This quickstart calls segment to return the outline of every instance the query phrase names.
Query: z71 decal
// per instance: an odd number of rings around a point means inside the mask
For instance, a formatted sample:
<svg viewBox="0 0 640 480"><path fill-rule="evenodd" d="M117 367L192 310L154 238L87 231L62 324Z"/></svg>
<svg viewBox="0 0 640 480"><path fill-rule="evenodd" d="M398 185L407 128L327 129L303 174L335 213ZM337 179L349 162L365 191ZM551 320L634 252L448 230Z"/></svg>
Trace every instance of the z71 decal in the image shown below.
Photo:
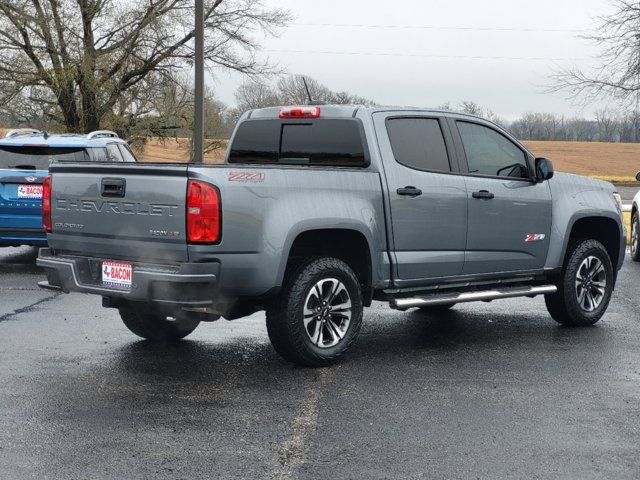
<svg viewBox="0 0 640 480"><path fill-rule="evenodd" d="M546 236L545 234L530 234L526 236L525 241L527 243L537 242L545 240Z"/></svg>
<svg viewBox="0 0 640 480"><path fill-rule="evenodd" d="M228 177L228 182L253 183L262 183L265 179L265 173L253 172L229 172Z"/></svg>

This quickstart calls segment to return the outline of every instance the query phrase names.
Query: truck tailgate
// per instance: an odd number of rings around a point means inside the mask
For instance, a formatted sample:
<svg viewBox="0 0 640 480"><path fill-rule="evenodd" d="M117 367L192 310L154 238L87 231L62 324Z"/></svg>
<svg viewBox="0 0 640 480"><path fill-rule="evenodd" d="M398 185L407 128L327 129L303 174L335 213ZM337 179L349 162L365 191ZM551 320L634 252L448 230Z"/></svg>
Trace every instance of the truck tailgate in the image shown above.
<svg viewBox="0 0 640 480"><path fill-rule="evenodd" d="M185 208L187 184L187 165L93 164L53 164L50 169L52 176L52 231L48 238L50 247L60 252L79 253L103 258L169 263L186 261L188 256L185 227Z"/></svg>

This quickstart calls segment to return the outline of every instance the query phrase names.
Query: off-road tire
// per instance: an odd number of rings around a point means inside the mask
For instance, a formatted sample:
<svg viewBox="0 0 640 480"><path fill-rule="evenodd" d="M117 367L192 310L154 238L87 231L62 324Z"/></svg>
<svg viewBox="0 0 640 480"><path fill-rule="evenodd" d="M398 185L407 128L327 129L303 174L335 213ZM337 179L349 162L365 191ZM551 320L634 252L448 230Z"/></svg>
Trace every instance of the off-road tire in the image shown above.
<svg viewBox="0 0 640 480"><path fill-rule="evenodd" d="M134 305L134 304L120 306L119 311L122 321L129 330L136 335L145 339L156 342L172 342L180 340L186 337L196 329L200 322L189 318L178 318L170 320L165 316L157 313L143 312L148 307L144 304Z"/></svg>
<svg viewBox="0 0 640 480"><path fill-rule="evenodd" d="M322 367L330 365L338 361L355 341L362 324L363 302L360 284L353 270L343 261L330 257L309 258L299 263L287 276L283 290L266 310L266 324L269 337L274 348L285 360L307 367ZM326 279L337 279L345 286L351 301L351 318L344 337L334 346L327 348L321 348L313 343L305 328L303 311L309 294L317 283Z"/></svg>
<svg viewBox="0 0 640 480"><path fill-rule="evenodd" d="M587 239L576 242L571 246L561 273L556 282L558 289L557 293L545 296L545 303L550 314L558 323L569 326L583 327L593 325L599 321L607 310L613 290L614 282L614 271L610 257L604 246L596 240ZM604 296L598 306L591 312L584 309L579 303L576 288L576 281L579 268L588 257L595 257L601 261L605 269L606 283Z"/></svg>

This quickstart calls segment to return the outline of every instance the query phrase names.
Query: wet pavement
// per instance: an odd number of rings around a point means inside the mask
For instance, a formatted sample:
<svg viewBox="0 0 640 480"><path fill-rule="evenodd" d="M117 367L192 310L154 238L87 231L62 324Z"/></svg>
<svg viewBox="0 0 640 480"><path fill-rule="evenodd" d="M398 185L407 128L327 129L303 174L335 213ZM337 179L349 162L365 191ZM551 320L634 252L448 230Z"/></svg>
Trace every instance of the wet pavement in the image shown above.
<svg viewBox="0 0 640 480"><path fill-rule="evenodd" d="M362 333L355 347L340 365L322 370L303 369L282 362L268 343L263 313L238 321L203 324L186 341L165 348L139 341L122 325L116 311L101 309L99 297L41 291L35 285L43 276L33 264L35 251L24 249L0 249L0 479L73 479L316 478L638 478L640 470L640 265L627 261L619 278L619 286L605 319L592 329L559 328L547 315L542 298L464 305L439 316L391 311L381 303L366 311Z"/></svg>

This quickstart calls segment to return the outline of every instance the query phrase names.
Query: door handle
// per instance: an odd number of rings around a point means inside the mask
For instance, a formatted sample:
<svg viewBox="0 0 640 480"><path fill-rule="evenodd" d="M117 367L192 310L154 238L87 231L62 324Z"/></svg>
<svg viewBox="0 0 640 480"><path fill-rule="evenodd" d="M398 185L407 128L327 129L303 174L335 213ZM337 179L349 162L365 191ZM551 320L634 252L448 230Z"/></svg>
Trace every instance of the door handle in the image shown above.
<svg viewBox="0 0 640 480"><path fill-rule="evenodd" d="M486 190L479 190L481 191L474 192L472 193L472 197L478 199L492 199L496 196L494 194Z"/></svg>
<svg viewBox="0 0 640 480"><path fill-rule="evenodd" d="M422 190L419 189L413 186L407 186L403 188L398 188L396 192L397 192L398 195L405 196L416 197L422 195Z"/></svg>

